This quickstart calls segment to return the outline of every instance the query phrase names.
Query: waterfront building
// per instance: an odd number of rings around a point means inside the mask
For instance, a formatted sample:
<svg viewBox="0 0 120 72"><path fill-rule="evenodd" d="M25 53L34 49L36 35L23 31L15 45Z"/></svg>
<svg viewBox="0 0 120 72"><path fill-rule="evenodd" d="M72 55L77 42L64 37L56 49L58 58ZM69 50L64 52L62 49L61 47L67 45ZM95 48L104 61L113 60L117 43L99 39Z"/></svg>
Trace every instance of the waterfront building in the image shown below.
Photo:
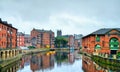
<svg viewBox="0 0 120 72"><path fill-rule="evenodd" d="M75 49L80 49L78 48L82 47L82 39L83 35L81 34L76 35L78 34L74 34L74 45Z"/></svg>
<svg viewBox="0 0 120 72"><path fill-rule="evenodd" d="M13 24L8 24L7 21L2 21L0 18L0 49L12 48L16 48L17 44L17 29L16 28L11 25Z"/></svg>
<svg viewBox="0 0 120 72"><path fill-rule="evenodd" d="M30 35L28 34L24 34L24 41L25 47L31 46L30 39Z"/></svg>
<svg viewBox="0 0 120 72"><path fill-rule="evenodd" d="M25 40L25 35L24 37L25 34L21 32L18 32L17 35L17 46L20 47L24 47L25 46L25 42L24 44Z"/></svg>
<svg viewBox="0 0 120 72"><path fill-rule="evenodd" d="M120 28L102 28L104 29L100 29L88 35L83 37L82 40L82 50L87 53L92 54L98 55L105 54L103 55L108 54L106 55L110 54L115 55L119 53L120 45Z"/></svg>
<svg viewBox="0 0 120 72"><path fill-rule="evenodd" d="M12 24L7 23L7 21L2 21L0 18L0 60L10 59L10 58L14 57L15 59L15 56L19 54L20 52L21 54L21 51L16 49L17 47L17 28L13 27Z"/></svg>
<svg viewBox="0 0 120 72"><path fill-rule="evenodd" d="M32 43L31 44L36 47L39 48L54 48L54 32L50 30L45 30L41 29L43 30L37 29L33 29L31 32L31 41Z"/></svg>

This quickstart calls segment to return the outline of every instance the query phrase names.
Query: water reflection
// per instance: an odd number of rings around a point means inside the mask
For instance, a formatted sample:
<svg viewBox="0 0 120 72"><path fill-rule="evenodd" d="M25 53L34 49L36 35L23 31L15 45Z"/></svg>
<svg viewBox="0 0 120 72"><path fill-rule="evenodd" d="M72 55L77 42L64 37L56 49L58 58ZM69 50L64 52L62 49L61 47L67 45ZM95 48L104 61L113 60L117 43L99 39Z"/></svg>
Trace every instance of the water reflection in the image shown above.
<svg viewBox="0 0 120 72"><path fill-rule="evenodd" d="M23 56L21 59L3 68L0 68L0 72L74 72L72 71L77 72L120 72L120 71L119 67L115 67L110 65L109 66L105 65L103 65L100 63L98 64L91 60L91 58L80 54L79 55L77 51L71 52L67 51L69 52L65 52L59 51L61 52L47 52L41 53L30 55Z"/></svg>
<svg viewBox="0 0 120 72"><path fill-rule="evenodd" d="M33 72L38 70L42 70L43 71L45 69L52 69L54 66L54 55L52 54L49 55L45 54L36 54L38 55L33 55L30 60L30 67Z"/></svg>
<svg viewBox="0 0 120 72"><path fill-rule="evenodd" d="M103 66L99 65L100 63L101 64L100 61L99 64L96 63L95 62L91 60L91 58L83 55L82 58L82 68L84 71L85 72L120 72L120 71L119 67L117 67L110 65L102 65Z"/></svg>
<svg viewBox="0 0 120 72"><path fill-rule="evenodd" d="M15 72L19 69L20 63L22 61L19 60L3 68L0 68L0 72Z"/></svg>
<svg viewBox="0 0 120 72"><path fill-rule="evenodd" d="M18 72L26 72L24 71L29 72L27 71L32 72L37 72L35 71L40 72L62 72L60 71L65 72L69 70L67 69L71 70L69 72L73 71L74 70L76 72L80 72L78 71L82 72L82 68L80 67L82 67L80 63L81 63L81 58L79 61L79 57L76 55L78 54L77 51L73 52L65 52L59 51L61 52L53 52L41 53L25 57L23 57L21 64L21 69L18 70ZM27 61L28 63L27 65L23 64L23 63L27 63L25 62ZM78 60L78 62L76 61L74 60ZM28 70L28 66L30 67ZM79 68L78 70L75 68ZM30 61L28 61L26 60L28 60ZM22 66L24 65L24 67Z"/></svg>
<svg viewBox="0 0 120 72"><path fill-rule="evenodd" d="M81 57L80 53L79 55L77 51L73 52L68 51L66 52L61 52L63 51L58 52L54 52L55 51L51 52L45 52L31 55L27 55L23 56L20 60L10 65L0 69L0 72L74 72L72 71L77 72L83 72L82 69L82 65Z"/></svg>
<svg viewBox="0 0 120 72"><path fill-rule="evenodd" d="M58 67L59 66L70 64L73 64L75 60L74 53L61 52L57 52L55 55L55 59Z"/></svg>

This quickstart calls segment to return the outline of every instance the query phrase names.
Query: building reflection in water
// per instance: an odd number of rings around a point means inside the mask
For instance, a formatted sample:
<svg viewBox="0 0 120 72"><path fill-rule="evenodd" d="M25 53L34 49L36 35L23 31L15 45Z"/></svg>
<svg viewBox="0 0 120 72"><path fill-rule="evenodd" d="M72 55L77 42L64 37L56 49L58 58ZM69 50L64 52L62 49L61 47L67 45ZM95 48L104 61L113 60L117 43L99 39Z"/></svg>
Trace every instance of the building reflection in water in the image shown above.
<svg viewBox="0 0 120 72"><path fill-rule="evenodd" d="M0 68L0 72L16 72L19 68L20 64L20 60L17 61L9 65L2 68Z"/></svg>
<svg viewBox="0 0 120 72"><path fill-rule="evenodd" d="M42 54L42 53L35 55L31 56L30 63L30 67L33 72L36 71L44 71L49 69L50 70L54 68L55 62L57 63L57 66L61 66L63 63L63 65L66 64L73 64L75 60L74 53L61 52L51 53L50 52L46 53Z"/></svg>
<svg viewBox="0 0 120 72"><path fill-rule="evenodd" d="M21 58L20 69L23 69L25 65L26 66L29 66L30 64L31 55L26 55Z"/></svg>
<svg viewBox="0 0 120 72"><path fill-rule="evenodd" d="M115 70L113 71L113 70L106 66L106 68L104 68L100 66L93 61L92 62L91 58L83 55L82 58L82 70L83 68L84 72L120 72L120 71L116 69L117 68L112 68L115 69L117 70Z"/></svg>
<svg viewBox="0 0 120 72"><path fill-rule="evenodd" d="M105 69L100 67L100 66L96 64L92 61L90 57L84 56L82 56L82 67L85 72L107 72L109 71Z"/></svg>
<svg viewBox="0 0 120 72"><path fill-rule="evenodd" d="M57 52L55 55L55 59L57 63L57 66L65 65L72 64L75 62L75 56L74 52Z"/></svg>
<svg viewBox="0 0 120 72"><path fill-rule="evenodd" d="M45 53L40 53L31 55L27 55L23 56L20 60L9 65L5 67L0 69L0 72L19 72L28 70L26 68L30 68L29 71L35 72L36 71L41 71L43 72L47 70L51 70L56 66L72 65L73 65L75 61L75 55L74 53L76 52L46 52L48 53L43 52Z"/></svg>
<svg viewBox="0 0 120 72"><path fill-rule="evenodd" d="M31 58L30 63L30 67L33 72L36 71L40 70L38 71L42 70L47 69L52 69L54 66L54 54L49 54L49 56L46 52L46 54L41 54L33 55Z"/></svg>

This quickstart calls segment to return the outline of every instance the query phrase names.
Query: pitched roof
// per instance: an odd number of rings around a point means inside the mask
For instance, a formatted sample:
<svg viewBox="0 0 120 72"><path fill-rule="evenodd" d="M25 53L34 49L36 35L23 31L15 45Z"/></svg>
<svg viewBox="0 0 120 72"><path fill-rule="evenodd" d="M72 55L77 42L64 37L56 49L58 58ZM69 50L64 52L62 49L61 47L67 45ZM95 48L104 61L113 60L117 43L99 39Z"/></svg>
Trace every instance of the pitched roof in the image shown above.
<svg viewBox="0 0 120 72"><path fill-rule="evenodd" d="M24 34L25 37L30 37L30 34Z"/></svg>
<svg viewBox="0 0 120 72"><path fill-rule="evenodd" d="M94 32L92 32L92 33L88 35L83 37L84 38L91 35L103 35L110 31L114 29L120 31L120 28L103 28L98 30Z"/></svg>
<svg viewBox="0 0 120 72"><path fill-rule="evenodd" d="M92 35L96 34L101 35L101 34L105 34L111 30L115 29L116 30L120 31L120 28L102 28L104 29L100 29L90 34L94 34Z"/></svg>
<svg viewBox="0 0 120 72"><path fill-rule="evenodd" d="M20 36L24 36L24 33L20 32L17 32L17 35Z"/></svg>
<svg viewBox="0 0 120 72"><path fill-rule="evenodd" d="M7 21L2 21L0 17L0 23L12 28L17 30L17 28L13 27L12 24L8 24Z"/></svg>
<svg viewBox="0 0 120 72"><path fill-rule="evenodd" d="M47 30L41 29L34 29L35 31L42 32L53 33L55 33L51 30Z"/></svg>

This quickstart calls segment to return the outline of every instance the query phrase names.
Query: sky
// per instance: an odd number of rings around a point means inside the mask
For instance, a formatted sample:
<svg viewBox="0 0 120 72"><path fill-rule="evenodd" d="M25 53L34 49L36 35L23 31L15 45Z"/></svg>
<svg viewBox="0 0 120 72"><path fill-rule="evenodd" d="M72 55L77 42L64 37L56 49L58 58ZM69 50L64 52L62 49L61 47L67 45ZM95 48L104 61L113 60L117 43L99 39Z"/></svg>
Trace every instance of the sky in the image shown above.
<svg viewBox="0 0 120 72"><path fill-rule="evenodd" d="M68 34L81 34L86 35L91 33L92 32L101 28L119 28L120 26L120 0L0 0L0 17L3 21L7 21L7 22L12 24L13 26L17 28L19 32L24 32L28 34L30 34L30 32L33 28L40 29L51 30L55 32L56 35L57 30L62 30L62 33L63 35Z"/></svg>

